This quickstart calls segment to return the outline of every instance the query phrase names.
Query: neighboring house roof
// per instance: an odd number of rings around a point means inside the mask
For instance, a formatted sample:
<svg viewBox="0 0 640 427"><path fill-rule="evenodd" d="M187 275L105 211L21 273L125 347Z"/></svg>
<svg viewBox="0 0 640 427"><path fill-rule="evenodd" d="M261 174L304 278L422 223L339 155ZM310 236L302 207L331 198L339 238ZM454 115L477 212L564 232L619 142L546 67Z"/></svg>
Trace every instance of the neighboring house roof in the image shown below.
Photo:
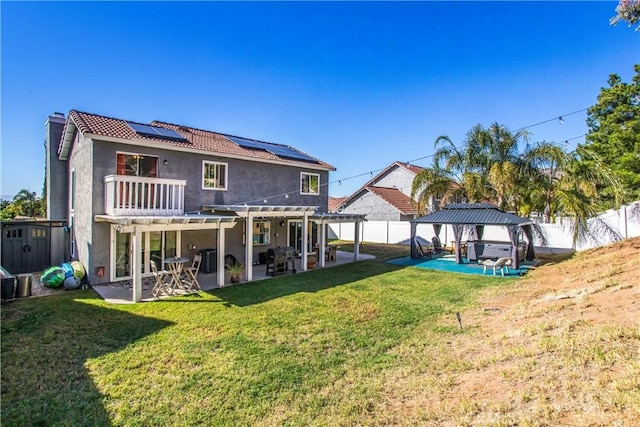
<svg viewBox="0 0 640 427"><path fill-rule="evenodd" d="M398 162L396 162L397 164L406 169L417 175L419 173L425 169L422 167L406 163Z"/></svg>
<svg viewBox="0 0 640 427"><path fill-rule="evenodd" d="M391 188L371 186L367 186L365 189L381 198L391 206L404 215L417 215L417 209L413 206L411 198L397 189Z"/></svg>
<svg viewBox="0 0 640 427"><path fill-rule="evenodd" d="M532 220L510 213L501 210L495 205L488 203L453 203L443 207L442 209L411 221L413 223L442 224L484 225L501 225L505 226L516 225L524 225L533 224Z"/></svg>
<svg viewBox="0 0 640 427"><path fill-rule="evenodd" d="M310 158L312 161L303 161L290 158L259 148L251 148L237 144L228 138L233 136L205 130L158 121L153 121L146 125L175 131L182 138L176 139L156 137L136 132L128 123L143 124L141 123L79 111L71 110L66 122L58 152L63 158L67 154L76 128L85 136L130 141L140 145L157 144L166 148L174 148L213 153L227 156L252 159L260 161L297 164L304 164L311 168L319 168L329 170L336 170L333 166L290 146L279 144L268 143L264 141L250 140L264 146L268 145L277 148L279 152L291 150L295 154Z"/></svg>
<svg viewBox="0 0 640 427"><path fill-rule="evenodd" d="M329 212L333 212L337 210L342 204L346 199L346 197L333 197L329 196L328 201L328 206Z"/></svg>
<svg viewBox="0 0 640 427"><path fill-rule="evenodd" d="M391 170L395 167L399 167L403 168L416 175L424 169L424 168L399 161L395 161L370 179L369 181L364 184L362 188L372 185L379 180Z"/></svg>
<svg viewBox="0 0 640 427"><path fill-rule="evenodd" d="M385 175L395 167L399 167L403 168L416 175L424 169L424 168L399 161L395 161L374 176L367 182L361 187L352 194L344 199L342 203L344 206L354 199L364 190L368 187L372 186Z"/></svg>

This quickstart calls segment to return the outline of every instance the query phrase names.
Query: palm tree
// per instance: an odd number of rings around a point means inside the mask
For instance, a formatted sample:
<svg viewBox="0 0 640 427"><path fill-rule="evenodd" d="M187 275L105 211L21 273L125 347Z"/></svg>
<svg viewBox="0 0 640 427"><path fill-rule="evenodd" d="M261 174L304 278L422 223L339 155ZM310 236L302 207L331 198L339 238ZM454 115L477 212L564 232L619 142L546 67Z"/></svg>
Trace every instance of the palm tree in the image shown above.
<svg viewBox="0 0 640 427"><path fill-rule="evenodd" d="M41 212L41 199L37 197L36 192L31 192L26 189L22 189L13 197L13 202L18 209L22 215L31 216L39 215Z"/></svg>
<svg viewBox="0 0 640 427"><path fill-rule="evenodd" d="M483 184L487 189L487 198L495 202L502 210L517 210L519 200L517 193L521 183L522 172L526 165L522 160L523 153L519 152L521 143L525 143L524 153L528 150L529 133L525 130L520 130L513 133L505 126L495 122L485 129L477 125L472 131L473 138L468 138L469 144L475 144L474 152L476 153L473 162L484 178Z"/></svg>
<svg viewBox="0 0 640 427"><path fill-rule="evenodd" d="M425 168L415 176L412 185L411 197L415 202L419 213L426 213L433 199L440 198L440 204L446 204L457 196L464 197L466 193L461 182L456 175L451 173L445 169L435 167L433 168Z"/></svg>
<svg viewBox="0 0 640 427"><path fill-rule="evenodd" d="M517 165L509 161L506 161L501 163L494 163L490 168L487 179L496 197L498 206L500 209L507 210L511 209L515 206L517 206L517 197L518 174Z"/></svg>
<svg viewBox="0 0 640 427"><path fill-rule="evenodd" d="M592 152L584 151L581 156L575 153L567 153L554 144L544 142L538 144L526 154L532 180L529 201L531 208L543 214L543 221L548 223L559 217L570 217L572 221L574 244L591 236L595 237L607 234L615 234L605 222L593 219L602 209L600 187L605 186L612 189L616 206L619 206L622 195L622 186L608 166L603 164L600 158Z"/></svg>
<svg viewBox="0 0 640 427"><path fill-rule="evenodd" d="M479 177L467 168L468 163L464 152L460 151L453 143L448 136L439 136L434 143L436 149L432 168L426 168L416 175L413 181L411 196L416 202L419 213L424 213L433 199L440 199L440 205L445 205L454 200L475 201L477 194L477 188L481 188Z"/></svg>
<svg viewBox="0 0 640 427"><path fill-rule="evenodd" d="M458 149L447 136L439 136L434 143L436 150L434 154L433 167L425 169L415 177L412 188L412 198L416 201L421 212L431 198L441 196L441 204L444 205L455 198L470 202L477 202L485 200L495 201L504 209L511 208L518 200L513 196L521 164L518 153L519 141L528 139L528 134L525 130L512 133L504 126L495 122L487 130L478 124L467 132L463 146Z"/></svg>
<svg viewBox="0 0 640 427"><path fill-rule="evenodd" d="M544 222L548 223L557 211L554 192L559 187L558 183L565 175L565 170L569 160L567 154L558 146L552 143L540 142L529 147L523 155L523 165L521 179L521 193L526 211L521 213L528 215L533 211L542 212Z"/></svg>
<svg viewBox="0 0 640 427"><path fill-rule="evenodd" d="M487 129L477 124L467 133L462 147L456 147L448 137L442 136L436 139L433 166L425 169L414 178L411 196L417 202L419 211L423 212L431 199L440 196L442 206L456 199L471 202L487 200L498 204L501 209L514 211L528 217L534 212L542 213L543 221L548 223L560 216L572 218L575 243L591 235L595 236L610 233L611 229L605 223L591 220L603 208L601 188L611 188L618 207L622 196L622 188L615 175L594 153L581 151L580 155L566 152L558 145L544 141L533 144L528 143L529 134L525 131L510 132L505 126L494 123ZM526 142L522 152L518 149L521 141Z"/></svg>

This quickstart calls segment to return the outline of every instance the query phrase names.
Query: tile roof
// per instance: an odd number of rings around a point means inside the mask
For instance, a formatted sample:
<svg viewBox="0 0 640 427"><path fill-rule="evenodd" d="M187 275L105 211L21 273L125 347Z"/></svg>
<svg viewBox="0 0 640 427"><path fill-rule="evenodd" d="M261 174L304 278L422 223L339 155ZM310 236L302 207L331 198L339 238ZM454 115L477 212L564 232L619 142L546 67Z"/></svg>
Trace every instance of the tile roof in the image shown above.
<svg viewBox="0 0 640 427"><path fill-rule="evenodd" d="M413 165L408 163L398 162L400 161L396 162L395 163L403 167L413 173L417 175L419 173L424 170L424 168L419 166Z"/></svg>
<svg viewBox="0 0 640 427"><path fill-rule="evenodd" d="M126 120L88 113L75 110L71 110L68 117L73 121L82 134L89 133L95 135L127 140L145 140L163 145L167 148L174 147L188 148L194 150L214 153L220 155L229 155L285 163L293 163L298 164L305 163L335 171L335 167L293 147L288 147L294 150L316 159L318 163L310 163L287 158L262 150L242 147L233 142L220 133L158 121L153 121L147 125L173 130L184 137L187 141L180 141L138 134L128 125Z"/></svg>
<svg viewBox="0 0 640 427"><path fill-rule="evenodd" d="M417 209L413 206L411 198L397 189L393 188L370 186L366 186L365 189L381 198L404 215L413 215L417 214Z"/></svg>
<svg viewBox="0 0 640 427"><path fill-rule="evenodd" d="M377 182L383 177L393 170L394 168L401 167L407 170L412 173L417 174L423 170L424 168L406 163L405 163L399 161L395 161L392 163L377 174L364 184L362 188L373 185Z"/></svg>
<svg viewBox="0 0 640 427"><path fill-rule="evenodd" d="M380 179L391 171L395 168L401 167L407 170L412 173L417 174L423 170L424 168L399 161L395 161L374 176L361 187L345 199L345 202L349 202L365 189L374 186ZM417 214L417 211L410 213ZM381 186L376 188L382 188Z"/></svg>
<svg viewBox="0 0 640 427"><path fill-rule="evenodd" d="M339 208L342 203L348 198L346 197L333 197L329 196L328 201L328 206L329 212L333 212L338 208Z"/></svg>

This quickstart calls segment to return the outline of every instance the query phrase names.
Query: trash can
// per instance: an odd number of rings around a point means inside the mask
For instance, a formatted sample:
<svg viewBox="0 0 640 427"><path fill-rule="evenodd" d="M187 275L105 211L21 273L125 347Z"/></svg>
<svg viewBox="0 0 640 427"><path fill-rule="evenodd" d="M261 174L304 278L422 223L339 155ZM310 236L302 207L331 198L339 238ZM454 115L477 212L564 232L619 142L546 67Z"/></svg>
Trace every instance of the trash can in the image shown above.
<svg viewBox="0 0 640 427"><path fill-rule="evenodd" d="M17 280L16 291L16 298L19 298L31 296L33 278L33 274L20 274L16 276Z"/></svg>
<svg viewBox="0 0 640 427"><path fill-rule="evenodd" d="M200 255L202 256L202 260L200 268L200 271L204 273L213 273L217 271L217 249L204 249L200 251Z"/></svg>
<svg viewBox="0 0 640 427"><path fill-rule="evenodd" d="M8 272L4 268L0 267L1 287L1 300L13 299L15 291L15 277Z"/></svg>

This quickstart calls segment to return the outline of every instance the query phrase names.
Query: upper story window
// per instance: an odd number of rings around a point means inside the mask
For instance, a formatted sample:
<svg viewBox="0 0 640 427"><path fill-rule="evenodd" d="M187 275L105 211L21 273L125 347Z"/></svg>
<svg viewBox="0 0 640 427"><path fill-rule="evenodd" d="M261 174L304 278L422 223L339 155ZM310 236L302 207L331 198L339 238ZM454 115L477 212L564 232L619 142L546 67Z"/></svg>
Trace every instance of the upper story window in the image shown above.
<svg viewBox="0 0 640 427"><path fill-rule="evenodd" d="M158 157L138 154L124 153L117 153L117 169L116 173L119 175L124 175L156 178L158 171Z"/></svg>
<svg viewBox="0 0 640 427"><path fill-rule="evenodd" d="M320 179L319 174L317 174L302 172L300 182L300 193L308 195L319 195L319 187Z"/></svg>
<svg viewBox="0 0 640 427"><path fill-rule="evenodd" d="M223 163L207 161L203 161L203 175L202 188L204 189L227 190L227 164Z"/></svg>

